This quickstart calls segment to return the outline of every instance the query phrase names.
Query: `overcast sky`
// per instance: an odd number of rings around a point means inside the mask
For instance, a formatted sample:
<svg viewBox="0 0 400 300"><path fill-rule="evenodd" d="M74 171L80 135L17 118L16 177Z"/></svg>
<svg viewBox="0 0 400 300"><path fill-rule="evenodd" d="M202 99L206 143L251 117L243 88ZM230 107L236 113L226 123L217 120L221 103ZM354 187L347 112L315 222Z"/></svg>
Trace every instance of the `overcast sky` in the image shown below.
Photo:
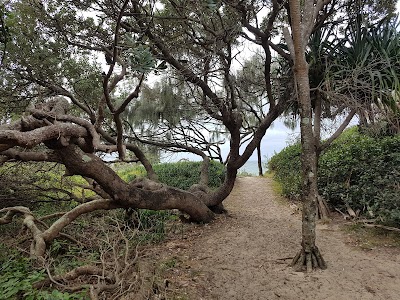
<svg viewBox="0 0 400 300"><path fill-rule="evenodd" d="M261 144L261 148L263 160L267 161L263 157L271 158L275 152L279 152L285 147L292 141L299 137L299 129L291 130L286 127L281 120L276 120L271 128L268 129L266 134L263 139ZM162 161L168 162L177 161L181 159L187 159L193 161L202 160L199 156L194 155L184 153L186 154L171 154L163 155ZM229 140L221 147L222 154L224 159L225 159L229 151ZM255 151L249 160L257 160L257 155Z"/></svg>

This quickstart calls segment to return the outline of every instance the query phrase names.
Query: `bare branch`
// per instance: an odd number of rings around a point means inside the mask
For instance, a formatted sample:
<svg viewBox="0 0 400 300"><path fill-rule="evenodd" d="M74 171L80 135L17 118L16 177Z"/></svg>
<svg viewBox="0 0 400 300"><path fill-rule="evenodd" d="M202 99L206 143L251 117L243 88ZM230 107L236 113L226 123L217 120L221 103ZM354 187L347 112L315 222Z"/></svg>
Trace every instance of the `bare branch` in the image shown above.
<svg viewBox="0 0 400 300"><path fill-rule="evenodd" d="M319 148L319 152L321 152L323 151L332 144L333 141L339 137L339 136L344 130L348 125L353 118L356 112L356 109L353 109L348 115L341 125L339 127L335 132L334 134L333 134L325 141L323 143Z"/></svg>
<svg viewBox="0 0 400 300"><path fill-rule="evenodd" d="M13 130L0 130L0 144L6 144L13 147L15 146L19 146L30 149L36 146L45 141L53 139L60 140L61 143L64 143L71 138L86 137L87 133L86 129L81 127L74 124L61 123L57 123L52 125L40 128L35 129L27 132L20 132Z"/></svg>
<svg viewBox="0 0 400 300"><path fill-rule="evenodd" d="M51 151L41 152L26 151L14 149L10 149L3 151L1 151L1 146L0 149L0 155L4 156L9 160L11 159L19 161L38 161L57 162L61 162L59 158L55 153ZM10 146L12 145L8 145L6 146Z"/></svg>

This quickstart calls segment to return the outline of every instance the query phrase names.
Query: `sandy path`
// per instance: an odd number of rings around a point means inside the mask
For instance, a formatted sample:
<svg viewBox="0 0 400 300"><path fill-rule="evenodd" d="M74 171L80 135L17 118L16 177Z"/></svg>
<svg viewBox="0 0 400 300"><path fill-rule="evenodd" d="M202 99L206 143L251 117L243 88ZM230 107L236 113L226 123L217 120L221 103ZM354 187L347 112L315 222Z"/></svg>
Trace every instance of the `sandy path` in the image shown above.
<svg viewBox="0 0 400 300"><path fill-rule="evenodd" d="M281 204L272 191L270 179L264 178L247 177L238 179L233 192L224 203L229 212L229 217L202 228L200 234L176 254L180 257L181 262L173 271L175 275L190 271L192 281L182 286L188 293L186 297L193 300L204 299L326 299L338 300L400 299L400 255L398 251L374 251L366 252L345 244L346 235L333 224L318 226L318 236L317 243L328 264L328 269L324 271L316 271L308 275L295 272L286 265L299 249L300 240L301 216L294 213L287 205Z"/></svg>

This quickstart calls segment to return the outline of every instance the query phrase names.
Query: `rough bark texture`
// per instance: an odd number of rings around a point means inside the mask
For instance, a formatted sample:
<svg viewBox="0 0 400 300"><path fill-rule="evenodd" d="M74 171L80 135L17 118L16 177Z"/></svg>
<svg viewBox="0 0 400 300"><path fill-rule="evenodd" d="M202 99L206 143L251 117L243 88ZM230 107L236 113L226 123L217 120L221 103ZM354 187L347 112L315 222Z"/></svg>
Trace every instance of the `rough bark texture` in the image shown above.
<svg viewBox="0 0 400 300"><path fill-rule="evenodd" d="M316 93L314 108L314 123L313 125L314 131L313 131L315 139L315 145L317 153L316 160L316 172L318 169L318 165L320 150L319 152L321 141L321 128L322 108L322 104L321 93L317 90ZM317 190L317 217L320 219L325 219L329 218L330 212L329 208L325 200L319 195L318 188Z"/></svg>
<svg viewBox="0 0 400 300"><path fill-rule="evenodd" d="M78 147L72 145L63 149L59 153L65 165L71 174L77 174L94 179L113 200L121 207L128 207L152 209L156 210L167 209L178 209L190 215L193 221L204 222L209 222L213 217L212 213L203 202L191 193L163 185L149 180L140 185L130 185L123 181L113 170L103 163L96 155L82 152Z"/></svg>
<svg viewBox="0 0 400 300"><path fill-rule="evenodd" d="M305 5L303 17L301 21L300 2L296 0L290 0L290 9L292 25L292 31L294 51L294 70L297 87L300 112L301 144L302 150L301 162L302 166L302 200L303 204L302 219L302 250L297 254L292 263L296 270L301 270L305 269L309 272L314 268L326 269L326 265L315 242L316 236L316 225L315 223L316 219L318 198L317 183L317 150L316 139L313 132L312 115L312 109L311 105L308 64L305 57L305 45L308 39L307 34L305 37L304 23L311 21L305 17L311 14L305 10L314 8L309 5L312 1L307 1Z"/></svg>

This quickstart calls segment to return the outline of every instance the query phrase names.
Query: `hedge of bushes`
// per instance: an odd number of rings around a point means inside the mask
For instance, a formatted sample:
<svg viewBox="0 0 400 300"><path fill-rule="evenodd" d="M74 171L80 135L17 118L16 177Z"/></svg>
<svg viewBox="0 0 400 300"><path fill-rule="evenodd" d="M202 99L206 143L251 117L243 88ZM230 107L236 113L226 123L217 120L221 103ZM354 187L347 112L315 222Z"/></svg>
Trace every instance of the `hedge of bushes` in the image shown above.
<svg viewBox="0 0 400 300"><path fill-rule="evenodd" d="M158 176L160 182L164 183L170 186L186 190L187 189L194 184L199 183L200 178L201 162L196 162L182 161L184 162L166 163L158 164L153 166L154 170ZM210 188L217 188L222 184L225 178L225 167L223 164L213 161L211 161L209 169L209 184ZM118 171L119 175L125 180L129 182L136 178L145 176L145 169L141 166L136 166L132 167L126 167Z"/></svg>
<svg viewBox="0 0 400 300"><path fill-rule="evenodd" d="M376 218L383 223L400 227L400 136L384 137L376 138L361 134L353 127L343 133L341 137L335 141L329 149L320 156L318 177L319 183L319 192L332 206L340 207L348 203L354 210L358 210L366 216ZM300 151L300 144L285 147L284 150L272 157L268 164L269 169L274 172L275 179L282 184L284 196L299 198L301 192Z"/></svg>

